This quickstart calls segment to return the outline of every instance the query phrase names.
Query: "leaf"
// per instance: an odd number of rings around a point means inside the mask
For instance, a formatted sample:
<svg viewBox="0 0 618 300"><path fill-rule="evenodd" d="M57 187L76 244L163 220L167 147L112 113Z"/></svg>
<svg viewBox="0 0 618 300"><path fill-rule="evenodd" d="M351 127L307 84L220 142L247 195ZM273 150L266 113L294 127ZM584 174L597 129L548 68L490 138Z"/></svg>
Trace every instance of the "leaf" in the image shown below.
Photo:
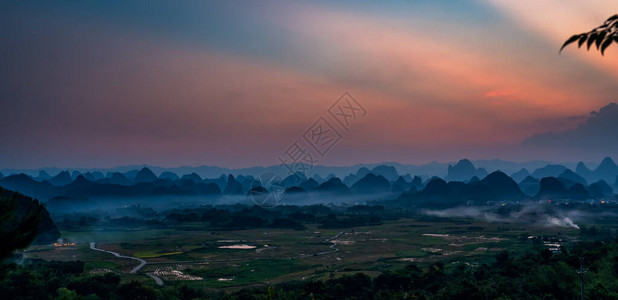
<svg viewBox="0 0 618 300"><path fill-rule="evenodd" d="M568 45L576 41L580 38L580 35L573 35L564 43L562 47L561 47L559 52L560 52Z"/></svg>
<svg viewBox="0 0 618 300"><path fill-rule="evenodd" d="M587 35L582 34L578 42L578 48L582 48L581 47L587 39Z"/></svg>
<svg viewBox="0 0 618 300"><path fill-rule="evenodd" d="M591 46L595 41L596 39L596 35L598 34L594 33L591 33L588 38L587 46L587 50L589 50Z"/></svg>
<svg viewBox="0 0 618 300"><path fill-rule="evenodd" d="M606 39L604 43L603 43L601 47L601 52L603 56L606 49L607 48L612 44L613 40L611 38L607 38L609 39Z"/></svg>
<svg viewBox="0 0 618 300"><path fill-rule="evenodd" d="M597 49L598 50L602 42L605 38L606 34L607 33L603 31L598 34L597 35L595 40L595 44Z"/></svg>

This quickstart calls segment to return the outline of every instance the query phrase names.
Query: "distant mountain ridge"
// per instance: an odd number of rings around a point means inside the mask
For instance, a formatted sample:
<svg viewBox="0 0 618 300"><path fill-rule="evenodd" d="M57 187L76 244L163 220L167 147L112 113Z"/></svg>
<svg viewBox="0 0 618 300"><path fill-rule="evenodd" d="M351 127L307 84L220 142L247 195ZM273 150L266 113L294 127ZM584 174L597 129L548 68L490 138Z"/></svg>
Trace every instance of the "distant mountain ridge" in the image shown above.
<svg viewBox="0 0 618 300"><path fill-rule="evenodd" d="M287 170L284 166L276 165L266 167L262 166L243 168L227 168L215 166L197 166L163 167L147 165L129 165L110 168L72 168L83 174L88 173L101 175L95 179L103 178L103 174L110 174L115 172L122 173L131 180L139 170L146 167L156 174L160 174L167 171L176 174L186 174L195 173L204 178L213 178L224 174L256 176L268 172L278 173ZM399 174L407 174L421 175L427 178L434 176L446 177L448 165L456 165L457 161L443 162L432 161L424 164L404 164L396 162L384 162L346 166L330 166L316 165L308 171L308 178L317 174L324 178L331 173L341 178L351 173L355 173L361 168L372 169L379 166L393 166ZM508 174L513 173L523 168L533 170L551 164L557 164L549 161L538 161L516 162L495 159L493 160L469 160L478 168L482 168L490 172L500 170ZM40 171L44 171L49 174L57 174L67 169L53 167L34 169L0 169L5 176L22 173L37 177ZM577 163L573 162L559 163L568 168L575 169Z"/></svg>
<svg viewBox="0 0 618 300"><path fill-rule="evenodd" d="M281 185L291 193L316 191L334 195L389 194L395 197L400 194L423 193L418 195L430 196L433 189L444 184L444 192L453 197L463 197L472 201L488 201L492 198L503 200L512 198L539 197L543 195L553 195L560 198L573 198L582 199L588 197L598 198L612 196L617 183L618 167L611 158L605 158L597 167L590 171L583 162L575 165L575 171L562 165L550 164L534 169L532 173L523 168L509 176L504 171L494 171L488 174L484 168L477 168L471 160L461 159L457 164L445 166L446 175L442 177L419 174L402 173L393 165L380 165L369 168L365 164L344 177L329 173L325 178L317 174L308 177L304 173L287 174L285 178L281 178ZM20 174L14 174L0 178L0 187L22 192L28 195L45 201L55 197L130 197L154 195L201 195L218 197L224 195L245 195L255 187L255 176L248 174L240 174L222 173L212 177L203 177L195 172L179 174L169 171L161 171L159 176L147 166L124 172L107 172L105 176L99 171L79 172L75 170L65 170L52 177L43 170L39 170L36 177ZM566 192L555 187L560 185L564 186ZM443 180L443 184L435 179Z"/></svg>

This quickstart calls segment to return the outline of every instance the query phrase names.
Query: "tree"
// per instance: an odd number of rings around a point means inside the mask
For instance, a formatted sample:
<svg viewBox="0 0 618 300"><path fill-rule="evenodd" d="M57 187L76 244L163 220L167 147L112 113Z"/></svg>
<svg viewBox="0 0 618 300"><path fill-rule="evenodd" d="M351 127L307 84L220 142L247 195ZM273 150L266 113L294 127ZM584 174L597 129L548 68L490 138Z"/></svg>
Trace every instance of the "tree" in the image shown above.
<svg viewBox="0 0 618 300"><path fill-rule="evenodd" d="M603 56L605 51L612 43L618 43L618 14L610 17L601 25L588 32L573 35L564 43L560 50L560 52L568 45L577 41L579 49L585 42L588 50L589 50L593 43Z"/></svg>
<svg viewBox="0 0 618 300"><path fill-rule="evenodd" d="M61 300L75 300L79 299L79 297L76 292L63 287L61 289L60 287L57 291L58 296L54 299Z"/></svg>
<svg viewBox="0 0 618 300"><path fill-rule="evenodd" d="M36 201L21 202L21 206L26 205L26 207L20 207L20 200L26 197L18 193L0 189L0 242L0 261L10 256L14 250L23 249L29 246L32 241L36 238L39 225L41 223L44 213L44 207Z"/></svg>

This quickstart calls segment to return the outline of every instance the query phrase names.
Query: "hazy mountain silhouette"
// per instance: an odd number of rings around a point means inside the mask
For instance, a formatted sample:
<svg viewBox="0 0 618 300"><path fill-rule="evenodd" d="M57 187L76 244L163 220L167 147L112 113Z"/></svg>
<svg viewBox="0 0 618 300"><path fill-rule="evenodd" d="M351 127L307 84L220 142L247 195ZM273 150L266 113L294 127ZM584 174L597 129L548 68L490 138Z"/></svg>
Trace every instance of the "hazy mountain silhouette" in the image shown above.
<svg viewBox="0 0 618 300"><path fill-rule="evenodd" d="M214 183L218 185L222 192L224 190L227 185L228 179L228 175L227 177L224 173L217 178L211 179L205 179L204 182L207 183Z"/></svg>
<svg viewBox="0 0 618 300"><path fill-rule="evenodd" d="M372 173L370 173L355 183L350 189L351 192L357 194L365 194L386 193L391 191L391 186L389 181L384 177L380 175L375 175Z"/></svg>
<svg viewBox="0 0 618 300"><path fill-rule="evenodd" d="M286 188L284 192L284 196L287 202L288 201L292 203L290 204L298 203L302 203L309 200L309 196L307 192L307 191L300 187L296 186L291 186L293 187Z"/></svg>
<svg viewBox="0 0 618 300"><path fill-rule="evenodd" d="M300 184L300 187L307 191L311 191L315 190L319 187L319 183L314 179L313 178L309 178L304 182Z"/></svg>
<svg viewBox="0 0 618 300"><path fill-rule="evenodd" d="M91 181L96 181L97 179L91 172L87 172L83 174L85 178Z"/></svg>
<svg viewBox="0 0 618 300"><path fill-rule="evenodd" d="M80 175L77 179L68 185L67 185L62 189L64 195L76 197L85 197L93 195L97 195L101 193L101 190L105 190L107 192L105 188L106 185L97 184L97 183L87 180L84 176Z"/></svg>
<svg viewBox="0 0 618 300"><path fill-rule="evenodd" d="M40 182L36 181L29 176L22 173L5 177L0 180L0 186L8 190L15 191L34 198L43 199L49 199L49 198L57 195L59 191L59 188L51 184L47 181Z"/></svg>
<svg viewBox="0 0 618 300"><path fill-rule="evenodd" d="M98 171L94 171L92 172L91 172L93 177L94 177L95 180L99 180L105 178L102 172Z"/></svg>
<svg viewBox="0 0 618 300"><path fill-rule="evenodd" d="M588 188L590 196L590 197L595 198L600 198L613 196L614 192L610 185L605 181L601 180L599 181L591 184Z"/></svg>
<svg viewBox="0 0 618 300"><path fill-rule="evenodd" d="M82 173L76 170L73 170L71 173L71 179L74 180L81 175L82 175Z"/></svg>
<svg viewBox="0 0 618 300"><path fill-rule="evenodd" d="M132 181L135 181L136 178L138 173L141 171L139 170L129 170L131 171L124 172L123 175L127 178ZM148 169L150 169L147 167L143 167Z"/></svg>
<svg viewBox="0 0 618 300"><path fill-rule="evenodd" d="M362 167L358 169L356 173L351 173L348 175L343 179L343 183L350 187L354 184L359 180L364 177L371 172L367 167ZM389 171L384 170L384 171L389 172Z"/></svg>
<svg viewBox="0 0 618 300"><path fill-rule="evenodd" d="M351 186L354 185L357 181L361 179L363 177L360 177L355 174L352 174L352 173L348 175L343 179L343 183L347 185L347 186Z"/></svg>
<svg viewBox="0 0 618 300"><path fill-rule="evenodd" d="M326 192L335 195L346 195L350 193L349 189L340 179L336 177L332 177L320 185L317 190L322 192Z"/></svg>
<svg viewBox="0 0 618 300"><path fill-rule="evenodd" d="M362 178L371 172L367 167L362 167L357 170L356 175L358 178Z"/></svg>
<svg viewBox="0 0 618 300"><path fill-rule="evenodd" d="M395 168L396 167L391 166L383 165L382 165L374 167L371 171L371 173L385 178L389 181L394 181L400 176ZM367 175L365 175L359 178L363 178Z"/></svg>
<svg viewBox="0 0 618 300"><path fill-rule="evenodd" d="M144 167L135 175L135 179L133 180L137 183L146 182L152 182L157 180L158 179L156 175L148 168Z"/></svg>
<svg viewBox="0 0 618 300"><path fill-rule="evenodd" d="M532 197L538 194L541 188L539 180L531 176L528 176L524 179L518 184L523 193L524 193L529 196Z"/></svg>
<svg viewBox="0 0 618 300"><path fill-rule="evenodd" d="M589 196L588 190L582 184L578 183L576 183L576 184L569 188L567 197L569 198L567 199L578 200L584 200L588 198Z"/></svg>
<svg viewBox="0 0 618 300"><path fill-rule="evenodd" d="M468 181L471 177L476 176L476 169L474 165L467 159L463 159L453 166L451 165L448 166L447 176L445 178L446 181Z"/></svg>
<svg viewBox="0 0 618 300"><path fill-rule="evenodd" d="M550 179L543 188L540 181L531 176L526 177L519 183L499 170L479 179L479 175L474 175L463 181L448 181L435 177L428 179L424 186L421 176L397 175L393 181L363 166L348 175L347 179L363 174L365 175L349 185L333 174L329 174L328 179L320 184L315 174L308 180L303 174L291 175L282 180L286 188L297 187L306 192L322 192L325 196L324 201L329 201L328 196L361 195L369 195L377 193L385 193L402 196L394 200L409 205L417 205L423 207L447 207L470 204L484 204L494 201L518 201L532 196L561 199L571 198L575 199L613 197L613 192L607 181L598 181L588 186L589 180L561 165L547 165L532 172L537 175L558 173ZM40 182L25 174L13 175L0 179L0 186L21 191L25 194L44 200L59 196L78 198L101 197L129 197L155 195L240 195L249 191L254 180L251 175L222 175L218 177L203 179L198 173L190 173L179 178L176 174L165 170L158 179L150 168L144 166L139 170L124 170L126 174L135 174L135 182L118 172L107 174L108 178L93 180L94 173L85 172L67 184L58 187L46 181ZM450 177L467 177L470 173L483 174L485 170L474 166L469 160L462 160L448 169ZM592 172L609 176L618 169L611 158L607 158ZM399 173L393 166L379 165L372 169L391 177ZM55 178L56 183L68 179L71 170L60 172ZM528 170L522 168L512 177L525 175ZM565 189L556 189L551 180L559 182ZM585 165L581 164L576 169L585 172Z"/></svg>
<svg viewBox="0 0 618 300"><path fill-rule="evenodd" d="M52 178L46 171L42 170L40 170L37 177L33 178L38 181L43 181L48 180L48 181Z"/></svg>
<svg viewBox="0 0 618 300"><path fill-rule="evenodd" d="M228 178L226 186L224 190L223 194L234 195L239 195L243 194L243 191L242 184L235 179L233 175L229 175Z"/></svg>
<svg viewBox="0 0 618 300"><path fill-rule="evenodd" d="M317 183L321 184L325 182L327 180L323 178L323 177L318 174L314 174L314 175L310 177L315 180Z"/></svg>
<svg viewBox="0 0 618 300"><path fill-rule="evenodd" d="M88 180L82 176L81 176L72 183L63 188L63 195L74 197L98 197L102 196L111 197L128 197L140 195L148 195L152 194L154 189L159 186L154 182L146 183L146 182L130 185L125 185L97 182L93 182Z"/></svg>
<svg viewBox="0 0 618 300"><path fill-rule="evenodd" d="M174 173L167 171L165 171L160 174L159 179L169 180L171 181L175 181L179 179L178 175Z"/></svg>
<svg viewBox="0 0 618 300"><path fill-rule="evenodd" d="M484 168L477 168L477 172L475 176L479 178L483 178L487 176L488 174L489 176L489 172Z"/></svg>
<svg viewBox="0 0 618 300"><path fill-rule="evenodd" d="M580 161L577 165L575 171L575 173L579 175L588 180L591 180L593 177L593 172L587 167L586 167L584 163Z"/></svg>
<svg viewBox="0 0 618 300"><path fill-rule="evenodd" d="M581 176L575 173L569 169L567 169L558 176L558 179L567 179L573 182L583 184L581 185L587 186L588 184L586 180Z"/></svg>
<svg viewBox="0 0 618 300"><path fill-rule="evenodd" d="M535 198L544 199L563 199L568 197L568 191L565 185L561 181L554 177L546 177L541 179L540 184L540 189Z"/></svg>
<svg viewBox="0 0 618 300"><path fill-rule="evenodd" d="M491 173L483 179L479 181L471 183L466 183L459 181L451 181L447 183L444 179L434 178L428 182L423 190L416 192L403 193L396 202L401 204L432 208L443 208L464 205L471 203L478 204L484 204L490 201L517 201L522 200L526 197L514 180L502 172L498 171Z"/></svg>
<svg viewBox="0 0 618 300"><path fill-rule="evenodd" d="M410 184L411 184L411 188L413 188L416 190L420 190L424 188L423 183L421 177L417 176L415 176L412 180Z"/></svg>
<svg viewBox="0 0 618 300"><path fill-rule="evenodd" d="M215 183L206 183L204 182L196 183L193 181L188 180L182 182L181 187L184 190L195 194L206 195L221 195L222 193L220 187ZM241 191L242 193L242 188Z"/></svg>
<svg viewBox="0 0 618 300"><path fill-rule="evenodd" d="M605 180L601 180L592 184L593 185L599 185L601 188L604 194L604 196L613 196L614 192L614 191L610 185Z"/></svg>
<svg viewBox="0 0 618 300"><path fill-rule="evenodd" d="M123 174L118 172L115 172L109 175L111 176L108 178L103 179L99 180L99 182L119 185L129 185L133 183Z"/></svg>
<svg viewBox="0 0 618 300"><path fill-rule="evenodd" d="M476 176L480 178L484 178L489 173L483 168L477 169L469 159L463 159L453 166L449 164L447 171L447 175L444 179L447 181L460 181L464 182L468 181L472 177Z"/></svg>
<svg viewBox="0 0 618 300"><path fill-rule="evenodd" d="M560 165L546 165L545 167L539 168L534 171L531 175L532 176L536 178L552 177L556 177L568 169L564 166Z"/></svg>
<svg viewBox="0 0 618 300"><path fill-rule="evenodd" d="M402 193L410 190L411 184L405 180L403 176L399 176L397 180L392 184L392 192L395 193Z"/></svg>
<svg viewBox="0 0 618 300"><path fill-rule="evenodd" d="M260 185L258 185L252 187L247 194L248 195L257 195L264 196L269 194L270 192L264 187Z"/></svg>
<svg viewBox="0 0 618 300"><path fill-rule="evenodd" d="M495 171L490 174L479 182L472 185L475 186L482 185L487 187L491 191L492 195L488 197L498 200L519 200L525 197L518 185L513 179L504 173L500 171Z"/></svg>
<svg viewBox="0 0 618 300"><path fill-rule="evenodd" d="M450 196L451 192L448 185L446 181L440 178L436 178L431 180L430 180L422 191L402 194L399 198L400 201L409 202L406 204L410 204L414 206L425 207L448 206L452 206L445 200Z"/></svg>
<svg viewBox="0 0 618 300"><path fill-rule="evenodd" d="M518 171L512 174L511 177L511 178L517 182L520 182L529 176L531 176L531 175L527 169L523 168Z"/></svg>
<svg viewBox="0 0 618 300"><path fill-rule="evenodd" d="M217 184L212 182L208 183L204 182L196 183L191 180L187 180L178 182L169 186L164 185L158 186L152 189L151 193L157 195L199 195L216 196L221 195L221 190Z"/></svg>
<svg viewBox="0 0 618 300"><path fill-rule="evenodd" d="M448 194L449 193L449 189L446 181L440 178L434 178L427 183L421 193L425 194L428 196L444 196Z"/></svg>
<svg viewBox="0 0 618 300"><path fill-rule="evenodd" d="M593 171L593 175L594 179L599 180L603 180L610 181L618 176L618 167L613 160L609 157L605 157L597 168Z"/></svg>
<svg viewBox="0 0 618 300"><path fill-rule="evenodd" d="M135 194L131 190L130 186L125 186L113 184L102 184L94 182L87 180L84 176L80 175L76 180L62 188L62 195L73 197L81 197L104 196L131 196Z"/></svg>
<svg viewBox="0 0 618 300"><path fill-rule="evenodd" d="M193 172L194 173L183 175L180 179L180 181L191 181L195 183L199 183L203 182L203 180L198 174Z"/></svg>
<svg viewBox="0 0 618 300"><path fill-rule="evenodd" d="M307 180L307 179L304 174L300 173L302 172L298 172L295 174L291 174L284 179L282 181L283 186L288 187L298 186L303 182Z"/></svg>
<svg viewBox="0 0 618 300"><path fill-rule="evenodd" d="M62 171L57 175L48 180L52 185L59 186L63 186L68 184L72 182L73 180L71 177L70 173L67 171Z"/></svg>

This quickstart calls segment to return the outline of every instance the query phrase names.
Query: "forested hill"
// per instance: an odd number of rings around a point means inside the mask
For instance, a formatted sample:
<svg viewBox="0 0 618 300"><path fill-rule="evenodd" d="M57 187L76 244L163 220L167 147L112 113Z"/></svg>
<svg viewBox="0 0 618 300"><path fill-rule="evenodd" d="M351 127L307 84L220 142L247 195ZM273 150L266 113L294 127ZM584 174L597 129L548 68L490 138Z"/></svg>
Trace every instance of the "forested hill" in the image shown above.
<svg viewBox="0 0 618 300"><path fill-rule="evenodd" d="M55 242L60 236L59 231L51 219L49 214L45 207L37 200L16 192L0 188L0 239L2 239L1 253L2 257L9 255L13 250L25 248L31 243L35 243L42 244Z"/></svg>

